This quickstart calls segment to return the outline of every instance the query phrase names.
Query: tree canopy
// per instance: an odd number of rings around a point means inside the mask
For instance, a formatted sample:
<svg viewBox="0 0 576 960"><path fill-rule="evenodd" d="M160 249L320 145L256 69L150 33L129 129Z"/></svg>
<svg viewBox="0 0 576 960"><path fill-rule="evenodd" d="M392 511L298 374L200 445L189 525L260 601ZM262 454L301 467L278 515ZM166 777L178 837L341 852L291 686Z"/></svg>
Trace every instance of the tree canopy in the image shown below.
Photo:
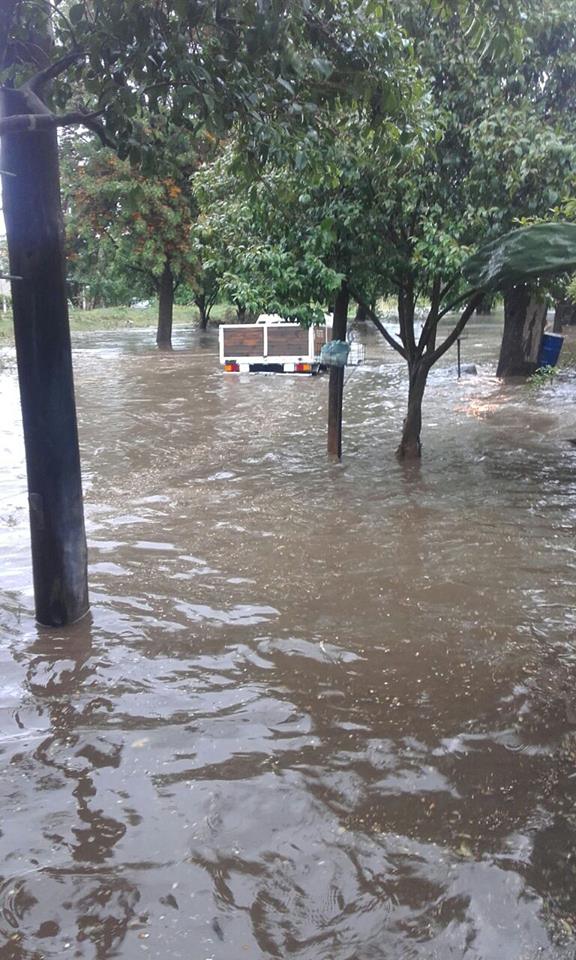
<svg viewBox="0 0 576 960"><path fill-rule="evenodd" d="M4 84L17 88L41 125L86 122L106 143L115 145L119 160L94 156L80 168L74 203L78 211L92 209L92 236L85 236L83 249L107 257L148 275L162 291L187 281L203 311L219 290L243 312L267 309L310 322L319 317L344 282L409 365L409 381L422 377L451 345L470 315L460 268L480 244L565 202L575 165L573 110L575 13L569 0L511 0L495 5L485 0L474 3L354 0L197 0L193 3L83 0L50 13L51 31L46 33L47 7L39 0L29 17L24 0L9 0L2 12L5 41L2 53ZM380 295L397 297L401 339L391 338L372 308ZM438 324L459 304L462 310L452 330L438 338ZM423 329L415 327L418 304L427 306ZM202 148L210 141L223 147L214 160ZM25 116L6 116L1 123L26 124ZM87 189L91 169L104 187ZM46 82L54 81L51 100L46 93Z"/></svg>
<svg viewBox="0 0 576 960"><path fill-rule="evenodd" d="M401 39L389 15L377 21L363 5L347 0L196 0L192 3L118 0L80 0L67 8L22 0L6 0L1 15L0 69L5 88L21 88L20 115L3 120L4 129L27 129L26 115L42 113L41 126L85 123L132 160L155 158L140 119L154 113L196 131L201 125L222 134L244 120L252 133L246 143L259 153L272 150L278 126L307 127L321 106L336 99L363 100L374 114L392 109L398 100L398 82L390 60ZM49 106L45 102L46 83L55 80Z"/></svg>
<svg viewBox="0 0 576 960"><path fill-rule="evenodd" d="M78 138L67 138L63 146L62 179L72 277L77 281L89 282L92 275L104 294L107 289L126 289L130 278L140 291L163 299L163 307L172 310L166 299L173 298L178 288L187 285L191 298L204 310L208 310L214 284L204 267L203 233L198 226L198 207L192 187L194 173L215 148L213 138L189 135L184 129L173 126L158 133L152 128L148 134L156 144L155 174L145 174L127 159L122 160L111 150L99 148ZM158 336L170 341L170 329L160 330Z"/></svg>

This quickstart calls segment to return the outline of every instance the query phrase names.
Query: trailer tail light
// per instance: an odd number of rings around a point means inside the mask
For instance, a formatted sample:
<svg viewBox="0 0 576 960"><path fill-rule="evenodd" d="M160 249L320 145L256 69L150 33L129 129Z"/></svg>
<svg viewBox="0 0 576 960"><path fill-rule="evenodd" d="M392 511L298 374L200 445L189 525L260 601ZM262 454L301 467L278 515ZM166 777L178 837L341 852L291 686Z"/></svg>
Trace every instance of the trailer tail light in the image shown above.
<svg viewBox="0 0 576 960"><path fill-rule="evenodd" d="M310 373L312 370L312 365L309 363L295 363L295 372L302 373Z"/></svg>
<svg viewBox="0 0 576 960"><path fill-rule="evenodd" d="M227 362L229 363L225 363L224 368L225 372L239 372L239 364L235 362Z"/></svg>

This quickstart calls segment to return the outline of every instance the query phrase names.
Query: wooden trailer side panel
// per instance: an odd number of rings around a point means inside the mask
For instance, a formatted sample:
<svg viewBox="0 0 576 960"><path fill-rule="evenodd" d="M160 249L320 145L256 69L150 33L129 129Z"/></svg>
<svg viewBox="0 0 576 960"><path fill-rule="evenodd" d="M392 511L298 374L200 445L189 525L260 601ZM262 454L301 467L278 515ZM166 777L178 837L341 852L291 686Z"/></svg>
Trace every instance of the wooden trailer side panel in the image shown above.
<svg viewBox="0 0 576 960"><path fill-rule="evenodd" d="M307 357L309 352L309 331L297 325L283 326L276 326L270 325L268 328L268 348L267 355L270 357L278 356L295 357Z"/></svg>
<svg viewBox="0 0 576 960"><path fill-rule="evenodd" d="M225 358L230 358L260 356L264 355L264 330L262 326L250 325L250 327L228 327L223 330L224 342L223 352Z"/></svg>
<svg viewBox="0 0 576 960"><path fill-rule="evenodd" d="M319 355L322 347L328 340L328 329L325 325L321 327L314 327L314 355L317 356Z"/></svg>

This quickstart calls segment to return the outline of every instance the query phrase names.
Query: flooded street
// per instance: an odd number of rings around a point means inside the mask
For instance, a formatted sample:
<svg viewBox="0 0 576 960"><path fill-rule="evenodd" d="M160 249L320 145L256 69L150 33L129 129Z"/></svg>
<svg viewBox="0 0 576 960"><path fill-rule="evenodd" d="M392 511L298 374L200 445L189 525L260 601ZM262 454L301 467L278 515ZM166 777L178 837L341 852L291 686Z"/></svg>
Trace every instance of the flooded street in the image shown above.
<svg viewBox="0 0 576 960"><path fill-rule="evenodd" d="M155 958L159 960L554 960L573 960L576 941L576 448L576 386L562 379L540 390L493 379L502 327L496 319L469 325L462 360L478 364L478 377L433 370L425 400L422 466L401 467L394 458L404 411L405 370L377 336L366 330L367 365L346 375L343 465L329 464L324 456L327 378L223 375L217 361L217 336L179 331L174 353L157 355L148 330L77 336L74 351L90 555L91 614L67 631L40 629L33 620L26 492L16 375L9 348L0 378L1 426L0 527L3 579L0 601L0 798L0 960Z"/></svg>

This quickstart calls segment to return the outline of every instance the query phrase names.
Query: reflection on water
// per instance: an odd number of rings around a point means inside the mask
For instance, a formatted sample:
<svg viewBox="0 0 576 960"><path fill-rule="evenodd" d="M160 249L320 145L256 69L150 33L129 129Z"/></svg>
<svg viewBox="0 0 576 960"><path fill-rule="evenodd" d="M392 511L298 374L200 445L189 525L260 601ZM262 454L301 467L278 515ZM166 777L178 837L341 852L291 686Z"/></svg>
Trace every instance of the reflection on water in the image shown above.
<svg viewBox="0 0 576 960"><path fill-rule="evenodd" d="M90 544L92 616L62 633L33 625L24 473L15 373L9 367L0 378L3 472L0 478L0 539L5 577L0 610L1 695L0 956L3 960L40 960L51 957L228 960L293 957L302 960L573 958L576 923L576 694L574 584L575 450L563 440L576 435L575 388L564 380L537 394L520 385L503 386L493 378L499 325L485 320L471 325L464 352L480 373L457 380L449 362L430 379L425 419L425 460L413 468L393 458L402 418L403 370L367 330L368 364L350 375L346 386L345 461L339 466L324 459L325 379L222 376L212 334L183 341L169 356L152 352L146 331L85 335L76 342L76 372Z"/></svg>

